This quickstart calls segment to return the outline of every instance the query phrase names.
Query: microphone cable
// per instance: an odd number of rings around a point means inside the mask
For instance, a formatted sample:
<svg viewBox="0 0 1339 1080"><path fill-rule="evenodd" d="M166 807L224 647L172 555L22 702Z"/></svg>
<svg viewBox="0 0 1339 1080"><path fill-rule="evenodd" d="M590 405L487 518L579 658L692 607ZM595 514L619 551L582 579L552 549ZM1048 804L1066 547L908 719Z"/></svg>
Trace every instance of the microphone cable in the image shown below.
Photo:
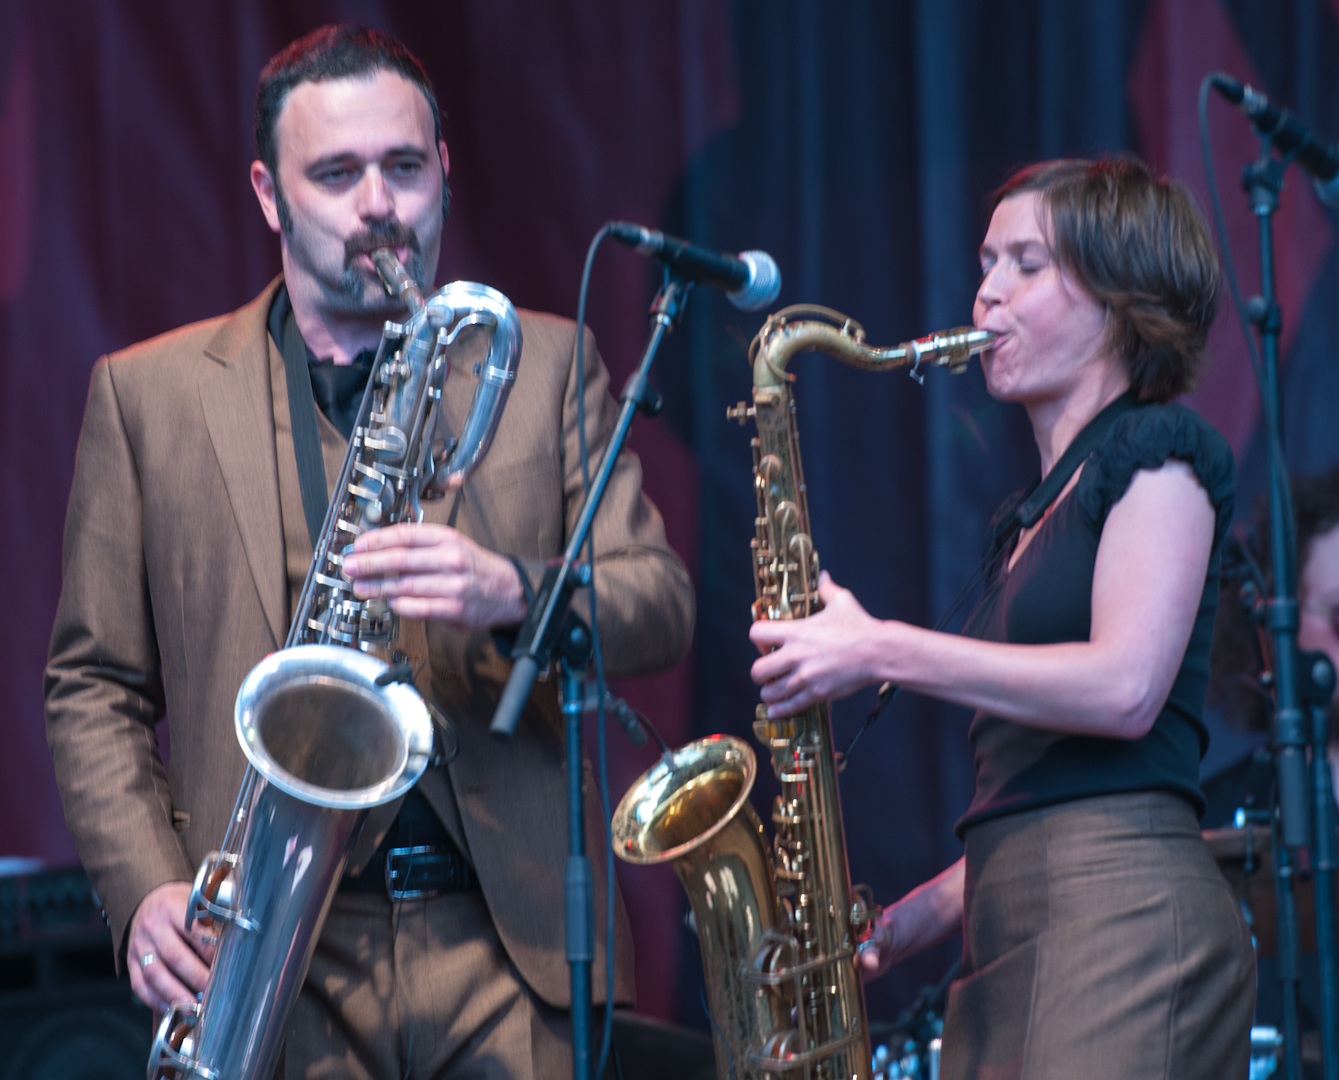
<svg viewBox="0 0 1339 1080"><path fill-rule="evenodd" d="M606 992L605 1011L595 1078L603 1077L611 1049L615 978L614 950L615 945L616 890L607 757L606 708L607 695L598 618L595 574L594 521L587 536L587 559L591 568L591 578L588 586L591 637L597 688L597 773L603 824L606 883ZM589 449L587 442L585 403L584 345L588 292L594 259L599 247L610 232L611 225L607 222L596 234L589 245L583 269L578 298L575 355L579 452L583 492L589 499L590 485Z"/></svg>

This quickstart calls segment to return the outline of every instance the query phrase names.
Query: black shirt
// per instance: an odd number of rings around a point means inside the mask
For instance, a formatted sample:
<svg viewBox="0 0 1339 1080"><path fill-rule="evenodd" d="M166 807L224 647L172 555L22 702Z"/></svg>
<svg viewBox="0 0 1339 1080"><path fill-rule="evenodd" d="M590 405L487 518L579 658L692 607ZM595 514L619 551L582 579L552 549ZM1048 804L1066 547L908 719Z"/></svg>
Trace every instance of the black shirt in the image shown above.
<svg viewBox="0 0 1339 1080"><path fill-rule="evenodd" d="M1193 410L1176 404L1143 406L1121 415L1089 457L1073 490L1056 505L1010 570L1006 553L989 572L982 598L966 622L963 634L983 640L1029 645L1090 640L1092 573L1107 512L1123 496L1136 471L1157 468L1172 458L1187 461L1206 490L1217 515L1213 548L1191 637L1168 699L1149 732L1137 741L1073 735L1020 724L980 711L971 724L977 784L971 807L955 827L960 837L971 825L1007 814L1090 796L1142 790L1169 790L1185 796L1202 815L1205 803L1198 784L1198 765L1209 740L1202 716L1209 675L1209 655L1217 603L1220 547L1231 519L1235 476L1233 456L1225 439ZM1015 496L1003 508L1006 512L1021 496Z"/></svg>
<svg viewBox="0 0 1339 1080"><path fill-rule="evenodd" d="M336 365L331 358L319 359L306 347L305 352L315 402L320 410L347 439L353 434L368 378L375 359L375 350L363 350L347 365ZM285 285L280 285L268 315L268 329L277 347L283 353L286 325L294 317L291 302Z"/></svg>

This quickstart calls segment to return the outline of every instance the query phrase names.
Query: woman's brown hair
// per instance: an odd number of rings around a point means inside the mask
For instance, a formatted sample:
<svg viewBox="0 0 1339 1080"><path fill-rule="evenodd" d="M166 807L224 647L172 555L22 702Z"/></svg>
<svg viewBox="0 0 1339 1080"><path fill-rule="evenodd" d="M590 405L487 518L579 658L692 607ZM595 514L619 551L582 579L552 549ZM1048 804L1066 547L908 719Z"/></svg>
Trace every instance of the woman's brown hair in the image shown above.
<svg viewBox="0 0 1339 1080"><path fill-rule="evenodd" d="M1091 161L1071 159L1042 162L1017 171L992 195L991 213L1004 199L1027 192L1039 192L1054 255L1062 268L1107 309L1109 343L1124 358L1135 394L1140 401L1165 402L1193 387L1204 364L1206 339L1217 307L1218 261L1213 242L1190 195L1177 183L1154 175L1143 163L1128 159Z"/></svg>

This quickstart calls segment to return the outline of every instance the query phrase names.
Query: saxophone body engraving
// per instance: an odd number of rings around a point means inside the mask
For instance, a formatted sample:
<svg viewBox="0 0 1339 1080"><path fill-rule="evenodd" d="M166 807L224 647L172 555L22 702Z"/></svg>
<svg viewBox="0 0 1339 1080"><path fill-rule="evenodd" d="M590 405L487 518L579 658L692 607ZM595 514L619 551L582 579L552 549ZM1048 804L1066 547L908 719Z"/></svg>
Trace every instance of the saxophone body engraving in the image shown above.
<svg viewBox="0 0 1339 1080"><path fill-rule="evenodd" d="M422 521L422 502L461 484L488 449L516 372L522 338L515 310L504 295L479 283L455 282L426 298L389 250L371 254L388 291L410 308L405 324L386 323L354 431L284 646L250 671L236 699L235 727L248 767L221 849L208 855L197 875L185 922L211 931L218 948L200 1004L174 1005L162 1020L148 1065L149 1080L269 1080L328 909L370 809L391 803L415 784L434 755L434 726L429 704L388 663L399 661L396 618L383 600L358 601L342 571L343 555L359 534L387 524ZM448 445L434 445L444 386L457 345L477 332L489 335L488 355L476 367L478 386L460 435Z"/></svg>
<svg viewBox="0 0 1339 1080"><path fill-rule="evenodd" d="M874 914L865 889L850 885L828 706L821 702L792 717L770 721L761 705L752 731L769 754L782 790L773 807L773 843L747 800L757 772L753 750L740 739L719 735L695 741L654 766L625 795L613 817L615 853L634 864L672 863L689 897L703 958L704 976L715 1035L718 1080L756 1080L783 1075L815 1080L870 1080L872 1067L857 951ZM829 308L806 306L784 309L769 318L750 346L754 399L727 411L732 420L757 422L752 445L757 514L751 555L755 582L754 620L806 618L822 609L817 590L819 560L811 536L788 362L799 351L820 351L868 371L908 367L919 380L921 365L942 364L959 371L973 354L990 346L995 334L962 327L883 350L866 344L860 324Z"/></svg>

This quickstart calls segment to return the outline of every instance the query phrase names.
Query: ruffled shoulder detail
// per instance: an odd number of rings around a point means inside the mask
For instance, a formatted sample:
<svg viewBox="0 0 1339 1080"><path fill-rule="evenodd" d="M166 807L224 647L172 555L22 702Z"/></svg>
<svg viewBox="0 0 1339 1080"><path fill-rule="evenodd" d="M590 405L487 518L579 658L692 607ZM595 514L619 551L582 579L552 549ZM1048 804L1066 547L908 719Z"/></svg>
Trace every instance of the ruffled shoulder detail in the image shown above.
<svg viewBox="0 0 1339 1080"><path fill-rule="evenodd" d="M1089 459L1074 493L1083 514L1099 533L1111 507L1124 495L1136 471L1158 468L1170 458L1188 462L1208 494L1216 513L1215 546L1222 542L1231 523L1235 485L1235 461L1227 440L1196 411L1178 403L1140 407L1121 416Z"/></svg>

